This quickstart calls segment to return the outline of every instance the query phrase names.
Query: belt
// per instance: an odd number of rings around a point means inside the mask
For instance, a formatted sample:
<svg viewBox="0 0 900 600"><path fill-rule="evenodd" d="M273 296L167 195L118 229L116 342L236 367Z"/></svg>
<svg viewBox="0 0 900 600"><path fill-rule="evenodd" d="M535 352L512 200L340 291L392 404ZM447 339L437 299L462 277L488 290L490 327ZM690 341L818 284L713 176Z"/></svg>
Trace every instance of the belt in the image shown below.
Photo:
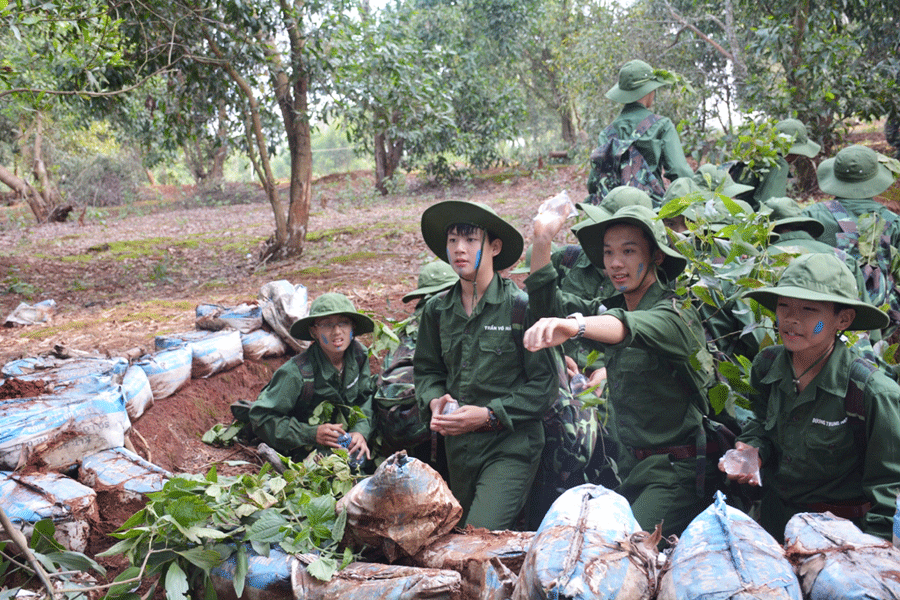
<svg viewBox="0 0 900 600"><path fill-rule="evenodd" d="M809 512L815 512L819 513L830 512L836 516L850 520L858 519L864 516L872 507L871 502L865 501L859 501L855 502L849 501L845 503L813 503L801 505Z"/></svg>
<svg viewBox="0 0 900 600"><path fill-rule="evenodd" d="M676 446L656 448L633 449L632 452L636 459L640 461L653 455L670 455L675 459L683 459L692 458L697 456L697 449L696 445L684 445L682 446ZM715 455L721 453L720 445L714 441L706 445L705 450L705 455Z"/></svg>

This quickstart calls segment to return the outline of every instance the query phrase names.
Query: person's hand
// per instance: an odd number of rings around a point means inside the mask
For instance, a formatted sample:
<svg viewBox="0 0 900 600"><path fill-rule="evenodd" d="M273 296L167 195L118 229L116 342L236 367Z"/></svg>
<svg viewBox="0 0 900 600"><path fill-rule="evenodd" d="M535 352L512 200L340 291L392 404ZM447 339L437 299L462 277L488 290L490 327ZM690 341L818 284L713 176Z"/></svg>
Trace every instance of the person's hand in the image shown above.
<svg viewBox="0 0 900 600"><path fill-rule="evenodd" d="M431 429L441 435L450 436L471 432L479 429L487 423L488 419L488 408L471 405L461 405L458 409L451 413L446 415L442 415L438 413L433 413L431 421Z"/></svg>
<svg viewBox="0 0 900 600"><path fill-rule="evenodd" d="M523 343L525 348L533 352L542 349L559 345L569 339L578 332L578 326L573 319L547 318L542 318L526 331L523 337Z"/></svg>
<svg viewBox="0 0 900 600"><path fill-rule="evenodd" d="M574 359L567 355L564 355L567 373L570 380L574 376L580 372L580 370L577 364Z"/></svg>
<svg viewBox="0 0 900 600"><path fill-rule="evenodd" d="M323 446L335 448L341 447L337 441L339 437L345 433L341 425L328 423L317 426L316 432L316 443Z"/></svg>
<svg viewBox="0 0 900 600"><path fill-rule="evenodd" d="M365 454L366 459L371 459L371 453L364 436L358 432L350 432L351 441L347 449L351 458L360 458L362 454Z"/></svg>
<svg viewBox="0 0 900 600"><path fill-rule="evenodd" d="M589 377L588 382L588 389L593 389L596 396L600 394L598 393L603 390L601 387L607 378L607 372L606 367L602 367L593 371Z"/></svg>
<svg viewBox="0 0 900 600"><path fill-rule="evenodd" d="M739 483L754 486L761 486L760 473L762 462L758 455L758 449L748 444L739 441L735 443L734 450L742 454L747 453L756 459L755 470L753 465L746 466L738 472L734 473L728 473L726 466L726 461L724 456L719 461L718 466L719 470L726 474L728 479Z"/></svg>
<svg viewBox="0 0 900 600"><path fill-rule="evenodd" d="M552 240L562 229L566 221L566 217L552 210L535 215L533 222L533 238L535 241L542 242L549 244Z"/></svg>

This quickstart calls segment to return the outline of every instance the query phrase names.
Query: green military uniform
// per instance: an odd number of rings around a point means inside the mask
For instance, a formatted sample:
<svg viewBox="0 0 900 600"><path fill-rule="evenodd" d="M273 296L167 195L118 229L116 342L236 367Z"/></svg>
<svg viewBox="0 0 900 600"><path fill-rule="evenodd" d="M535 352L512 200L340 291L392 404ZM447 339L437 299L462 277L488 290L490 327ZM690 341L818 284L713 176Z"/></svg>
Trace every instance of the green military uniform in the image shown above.
<svg viewBox="0 0 900 600"><path fill-rule="evenodd" d="M491 408L502 426L498 430L473 432L445 437L451 490L464 508L462 523L495 530L511 528L524 505L538 466L544 443L543 416L558 394L558 377L550 351L526 352L522 345L523 326L512 321L517 296L525 295L514 283L495 274L490 284L469 316L463 308L460 283L427 301L421 320L415 356L416 394L423 419L430 419L430 400L449 394L462 405L469 404Z"/></svg>
<svg viewBox="0 0 900 600"><path fill-rule="evenodd" d="M777 347L777 357L771 363L762 355L757 358L751 371L751 385L758 393L751 396L755 416L738 439L759 449L763 465L764 496L761 507L761 524L777 539L782 539L787 521L797 512L821 512L827 508L815 505L870 502L873 508L855 523L870 533L890 540L897 492L900 487L900 402L900 387L880 371L873 371L863 387L866 452L861 456L857 449L845 405L854 354L839 341L822 370L799 396L792 382L793 375L789 354L782 346ZM767 368L759 368L763 361Z"/></svg>
<svg viewBox="0 0 900 600"><path fill-rule="evenodd" d="M334 411L331 422L340 422L341 416L346 421L349 406L358 406L367 417L358 421L348 432L358 432L368 439L372 428L372 399L374 387L367 360L358 360L367 356L366 349L354 339L345 353L343 374L339 373L325 355L317 343L313 343L305 352L313 373L313 390L312 399L304 399L303 390L308 387L309 378L302 373L296 357L282 365L276 372L250 408L249 416L255 434L272 447L283 454L301 458L314 448L323 451L330 450L315 444L317 426L309 423L315 409L323 402L329 402L338 409Z"/></svg>
<svg viewBox="0 0 900 600"><path fill-rule="evenodd" d="M849 215L854 218L867 213L874 213L889 223L887 232L891 245L896 248L900 248L900 220L897 215L885 206L871 198L836 198L835 201L840 203ZM819 221L826 227L822 236L817 239L822 242L835 247L839 247L838 236L843 230L840 225L838 216L833 213L824 202L817 202L803 209L804 214Z"/></svg>
<svg viewBox="0 0 900 600"><path fill-rule="evenodd" d="M788 181L790 174L790 166L786 159L780 156L777 159L777 164L764 173L753 194L753 203L757 207L770 198L781 198L787 196ZM790 137L792 141L792 147L787 151L788 155L798 155L813 158L820 152L821 146L809 139L806 127L800 120L790 118L780 121L774 126L782 135Z"/></svg>

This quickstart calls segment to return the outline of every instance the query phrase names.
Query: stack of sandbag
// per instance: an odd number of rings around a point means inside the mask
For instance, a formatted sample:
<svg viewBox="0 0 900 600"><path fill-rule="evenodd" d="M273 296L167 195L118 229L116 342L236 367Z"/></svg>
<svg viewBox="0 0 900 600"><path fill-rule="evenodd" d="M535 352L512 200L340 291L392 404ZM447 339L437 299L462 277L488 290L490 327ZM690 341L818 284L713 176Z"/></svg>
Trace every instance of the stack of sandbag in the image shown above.
<svg viewBox="0 0 900 600"><path fill-rule="evenodd" d="M658 600L801 600L801 592L798 580L779 543L751 518L737 509L727 505L721 492L717 492L714 502L688 525L668 561L660 583Z"/></svg>
<svg viewBox="0 0 900 600"><path fill-rule="evenodd" d="M859 599L900 600L900 551L887 541L864 533L851 521L826 513L800 513L791 518L785 530L787 556L794 562L806 600Z"/></svg>
<svg viewBox="0 0 900 600"><path fill-rule="evenodd" d="M198 305L196 309L196 325L199 330L220 331L226 329L233 329L239 331L244 358L251 360L260 360L267 357L275 357L284 355L287 351L287 346L280 336L273 332L271 328L264 323L262 309L258 303L244 303L235 307L226 307L221 305L205 304Z"/></svg>
<svg viewBox="0 0 900 600"><path fill-rule="evenodd" d="M413 556L434 539L449 533L461 518L462 508L443 479L433 468L401 451L390 456L380 465L373 475L357 483L337 504L337 511L347 511L347 522L344 539L345 544L359 545L364 544L381 549L391 563L401 556Z"/></svg>
<svg viewBox="0 0 900 600"><path fill-rule="evenodd" d="M514 600L543 600L561 598L576 600L636 600L652 598L655 590L658 554L656 548L659 537L642 531L624 497L601 486L586 484L567 490L554 502L538 528L521 569L513 596Z"/></svg>

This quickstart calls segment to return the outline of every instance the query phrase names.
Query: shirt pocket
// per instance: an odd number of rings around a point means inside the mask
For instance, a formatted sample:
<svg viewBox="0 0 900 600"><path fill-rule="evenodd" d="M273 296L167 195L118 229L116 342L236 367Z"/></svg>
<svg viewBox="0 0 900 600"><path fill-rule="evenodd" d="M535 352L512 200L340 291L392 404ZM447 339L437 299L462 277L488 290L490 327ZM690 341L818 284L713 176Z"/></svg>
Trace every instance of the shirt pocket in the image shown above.
<svg viewBox="0 0 900 600"><path fill-rule="evenodd" d="M521 370L517 346L511 335L507 334L481 335L478 341L479 361L485 368L498 373L506 372L516 374Z"/></svg>
<svg viewBox="0 0 900 600"><path fill-rule="evenodd" d="M620 350L617 360L617 369L627 376L632 376L635 374L654 372L660 370L660 360L657 355L638 348L629 347Z"/></svg>

